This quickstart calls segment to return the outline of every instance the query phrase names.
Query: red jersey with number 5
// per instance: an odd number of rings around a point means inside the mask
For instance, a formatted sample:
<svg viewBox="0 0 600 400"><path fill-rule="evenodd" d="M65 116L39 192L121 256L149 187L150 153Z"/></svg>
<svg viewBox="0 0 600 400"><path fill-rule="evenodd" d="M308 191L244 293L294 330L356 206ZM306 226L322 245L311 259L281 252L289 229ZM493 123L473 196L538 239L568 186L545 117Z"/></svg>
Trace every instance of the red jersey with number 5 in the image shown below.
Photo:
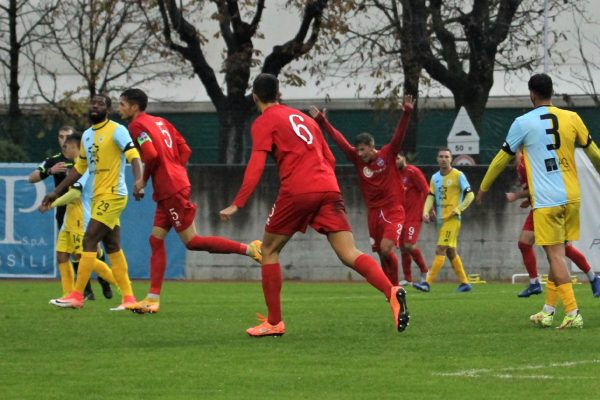
<svg viewBox="0 0 600 400"><path fill-rule="evenodd" d="M268 107L254 122L252 128L253 151L266 151L272 154L277 164L280 178L280 194L294 194L324 192L341 192L334 171L335 159L318 125L312 118L297 110L280 104Z"/></svg>
<svg viewBox="0 0 600 400"><path fill-rule="evenodd" d="M191 154L190 150L181 134L165 119L145 113L140 113L129 124L129 132L136 145L139 149L144 166L144 179L147 180L151 175L154 193L152 198L156 201L166 199L191 186L185 165Z"/></svg>

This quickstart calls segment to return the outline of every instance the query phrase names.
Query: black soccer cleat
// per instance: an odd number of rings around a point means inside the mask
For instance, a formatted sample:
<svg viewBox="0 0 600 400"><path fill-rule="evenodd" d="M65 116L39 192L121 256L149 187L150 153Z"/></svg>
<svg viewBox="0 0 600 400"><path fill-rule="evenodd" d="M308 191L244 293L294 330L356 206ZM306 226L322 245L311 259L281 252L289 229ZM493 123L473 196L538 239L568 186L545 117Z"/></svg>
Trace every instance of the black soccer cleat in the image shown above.
<svg viewBox="0 0 600 400"><path fill-rule="evenodd" d="M102 292L104 297L107 299L112 299L113 295L112 289L109 283L105 280L100 277L98 277L98 281L102 288Z"/></svg>

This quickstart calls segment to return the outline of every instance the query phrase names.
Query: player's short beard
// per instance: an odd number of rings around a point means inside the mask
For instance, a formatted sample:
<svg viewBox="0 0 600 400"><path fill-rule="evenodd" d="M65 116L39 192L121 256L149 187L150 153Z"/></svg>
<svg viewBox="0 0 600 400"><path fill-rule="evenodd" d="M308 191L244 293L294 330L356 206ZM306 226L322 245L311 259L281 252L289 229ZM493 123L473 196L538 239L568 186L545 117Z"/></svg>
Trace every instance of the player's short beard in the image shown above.
<svg viewBox="0 0 600 400"><path fill-rule="evenodd" d="M90 121L92 124L96 124L104 121L107 117L107 112L101 113L102 114L92 115L91 109L88 113L88 117Z"/></svg>

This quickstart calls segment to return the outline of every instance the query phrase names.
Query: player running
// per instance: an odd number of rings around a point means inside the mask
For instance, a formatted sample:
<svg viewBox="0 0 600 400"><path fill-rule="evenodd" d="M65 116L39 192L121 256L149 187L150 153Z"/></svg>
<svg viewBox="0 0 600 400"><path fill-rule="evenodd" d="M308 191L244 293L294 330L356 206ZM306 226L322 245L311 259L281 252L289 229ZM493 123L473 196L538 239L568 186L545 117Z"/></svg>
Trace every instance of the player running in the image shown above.
<svg viewBox="0 0 600 400"><path fill-rule="evenodd" d="M402 261L402 268L405 282L412 284L411 264L414 259L421 272L421 284L425 281L428 270L425 260L420 250L416 245L420 233L423 220L423 210L425 202L429 192L429 187L422 171L417 167L407 163L405 155L400 151L396 159L396 166L400 173L400 178L401 182L404 187L404 200L405 220L400 240L400 245Z"/></svg>
<svg viewBox="0 0 600 400"><path fill-rule="evenodd" d="M100 240L104 243L115 279L123 295L122 304L113 310L125 310L127 306L136 302L128 275L128 265L124 254L120 246L120 223L119 218L127 203L127 188L125 182L125 159L131 163L135 181L142 179L142 164L138 153L125 127L107 118L112 103L108 96L101 94L93 97L90 102L89 118L93 125L83 133L79 157L64 181L45 197L42 203L47 206L88 170L90 174L89 178L93 193L91 209L91 217L85 231L80 265L74 290L68 296L52 300L51 303L59 307L68 308L82 308L84 304L83 289L97 263L96 252ZM134 188L134 197L138 200L144 195Z"/></svg>
<svg viewBox="0 0 600 400"><path fill-rule="evenodd" d="M351 145L341 133L333 127L323 114L314 106L310 106L310 114L320 124L342 151L350 162L354 165L359 178L359 183L363 197L368 209L368 227L372 251L376 252L380 259L383 271L393 285L398 285L399 281L398 272L398 262L395 250L399 245L400 236L403 228L405 214L403 206L404 192L404 187L398 184L399 178L399 172L395 165L396 157L400 150L403 141L413 108L413 97L409 95L404 97L402 117L389 144L383 146L380 150L376 150L373 136L368 133L362 133L356 136L355 141L356 147Z"/></svg>
<svg viewBox="0 0 600 400"><path fill-rule="evenodd" d="M145 113L148 101L147 95L140 89L131 88L124 91L121 95L119 103L119 113L124 120L130 120L129 133L139 149L143 161L145 165L143 179L135 182L135 189L142 192L151 176L152 180L153 198L156 204L154 223L149 240L151 249L150 270L150 290L146 298L130 307L133 311L141 313L155 313L159 311L160 297L166 266L166 253L164 241L170 229L174 228L187 249L197 251L207 251L211 253L237 254L246 255L261 263L260 241L255 241L248 245L225 238L198 235L194 223L197 206L190 201L191 187L186 168L191 151L181 134L165 119Z"/></svg>
<svg viewBox="0 0 600 400"><path fill-rule="evenodd" d="M431 177L430 184L430 190L422 212L424 221L429 224L430 218L430 212L435 202L437 219L438 239L434 261L424 283L413 283L413 287L425 292L430 292L430 286L445 263L446 255L450 260L454 271L461 282L456 290L460 292L467 292L472 290L472 286L468 281L461 259L457 251L458 238L461 225L461 216L471 203L474 198L470 185L465 175L457 169L452 167L452 153L447 147L438 150L437 160L440 170Z"/></svg>
<svg viewBox="0 0 600 400"><path fill-rule="evenodd" d="M339 258L345 265L357 271L372 285L383 293L391 304L397 331L405 331L409 321L405 290L398 286L393 286L373 258L361 252L356 248L334 170L335 160L317 123L311 118L297 110L278 103L279 94L279 82L274 75L262 73L254 80L252 97L261 114L252 125L252 152L245 174L243 184L232 204L220 212L221 218L226 221L245 205L260 180L268 154L271 153L277 163L280 180L279 194L266 222L262 248L262 284L269 317L261 317L262 323L245 331L253 337L285 334L285 326L281 315L280 294L282 283L282 275L279 260L279 254L295 232L305 232L308 225L320 233L325 235Z"/></svg>
<svg viewBox="0 0 600 400"><path fill-rule="evenodd" d="M534 235L533 210L531 210L527 216L522 229L518 243L518 246L522 254L524 264L530 278L530 285L518 294L518 297L529 297L532 295L542 293L542 288L538 275L536 257L533 248L535 241ZM600 277L596 275L587 261L584 255L571 244L567 242L565 245L565 254L567 258L571 259L577 266L589 279L594 297L600 297ZM519 199L524 199L520 206L523 208L530 206L530 194L528 189L525 163L521 151L517 151L516 156L518 164L517 169L517 174L522 187L522 191L506 193L506 197L509 202L513 202Z"/></svg>
<svg viewBox="0 0 600 400"><path fill-rule="evenodd" d="M546 289L545 303L541 311L529 317L534 324L547 328L552 325L558 299L562 300L565 315L558 329L577 328L583 327L583 318L579 312L568 269L565 262L565 242L577 240L579 236L579 222L580 190L575 159L575 145L579 143L597 171L600 171L600 152L578 114L552 106L553 85L551 78L545 74L536 74L529 79L528 86L534 109L516 119L511 126L504 144L492 162L482 182L477 197L477 202L481 203L485 194L490 188L493 182L515 155L518 148L523 151L533 212L535 243L543 247L549 260L550 268Z"/></svg>

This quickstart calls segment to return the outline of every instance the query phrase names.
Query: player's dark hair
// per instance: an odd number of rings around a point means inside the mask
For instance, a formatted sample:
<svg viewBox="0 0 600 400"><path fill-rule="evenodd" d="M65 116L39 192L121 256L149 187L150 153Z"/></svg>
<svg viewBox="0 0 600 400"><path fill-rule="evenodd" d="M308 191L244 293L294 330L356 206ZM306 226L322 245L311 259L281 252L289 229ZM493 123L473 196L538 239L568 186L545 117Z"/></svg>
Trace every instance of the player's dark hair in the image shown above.
<svg viewBox="0 0 600 400"><path fill-rule="evenodd" d="M451 150L447 147L441 147L439 148L438 149L437 154L439 155L440 152L445 151L449 152L452 156L452 154Z"/></svg>
<svg viewBox="0 0 600 400"><path fill-rule="evenodd" d="M62 125L58 130L59 132L64 131L71 131L73 134L75 131L75 130L73 126L69 125Z"/></svg>
<svg viewBox="0 0 600 400"><path fill-rule="evenodd" d="M128 103L137 105L140 111L145 111L148 103L148 97L145 92L140 89L134 88L129 88L122 92L120 96L124 98Z"/></svg>
<svg viewBox="0 0 600 400"><path fill-rule="evenodd" d="M279 81L275 75L264 73L260 73L255 79L253 83L253 94L255 94L262 103L272 103L277 101L279 90Z"/></svg>
<svg viewBox="0 0 600 400"><path fill-rule="evenodd" d="M552 79L547 74L541 73L540 74L536 74L531 77L528 83L529 90L537 94L541 99L546 100L551 98L553 94L553 86Z"/></svg>
<svg viewBox="0 0 600 400"><path fill-rule="evenodd" d="M72 142L76 142L78 146L80 144L82 136L79 133L75 132L65 138L65 144Z"/></svg>
<svg viewBox="0 0 600 400"><path fill-rule="evenodd" d="M362 132L364 133L361 133L356 136L354 141L355 145L359 145L361 144L369 146L374 146L375 142L374 137L370 134L366 132Z"/></svg>
<svg viewBox="0 0 600 400"><path fill-rule="evenodd" d="M112 105L112 101L110 97L106 94L102 93L97 93L99 94L94 95L94 97L101 97L105 99L105 103L106 103L108 109L111 109Z"/></svg>

